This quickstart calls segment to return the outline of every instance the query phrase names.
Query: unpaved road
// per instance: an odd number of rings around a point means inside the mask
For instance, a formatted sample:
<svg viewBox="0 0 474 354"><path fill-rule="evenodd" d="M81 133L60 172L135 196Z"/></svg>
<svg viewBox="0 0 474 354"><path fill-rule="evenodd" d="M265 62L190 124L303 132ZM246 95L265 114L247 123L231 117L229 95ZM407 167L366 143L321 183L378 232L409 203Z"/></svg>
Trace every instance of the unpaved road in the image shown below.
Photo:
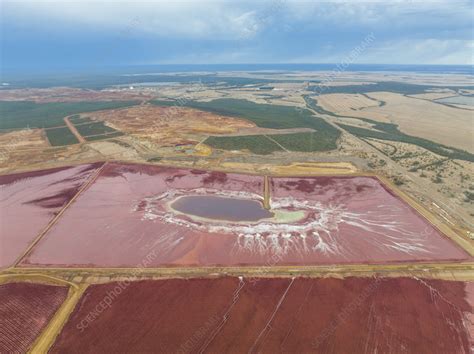
<svg viewBox="0 0 474 354"><path fill-rule="evenodd" d="M65 117L63 120L72 133L78 140L81 143L85 143L86 141L78 131L74 125L69 121L69 117Z"/></svg>

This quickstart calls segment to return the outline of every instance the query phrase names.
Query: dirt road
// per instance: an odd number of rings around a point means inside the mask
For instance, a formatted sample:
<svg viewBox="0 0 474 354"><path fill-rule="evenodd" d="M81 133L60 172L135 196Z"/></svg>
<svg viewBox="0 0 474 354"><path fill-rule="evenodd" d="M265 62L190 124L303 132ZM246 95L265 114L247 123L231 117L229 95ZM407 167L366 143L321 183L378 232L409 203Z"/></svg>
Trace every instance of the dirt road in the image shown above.
<svg viewBox="0 0 474 354"><path fill-rule="evenodd" d="M86 141L78 131L74 125L69 121L69 117L65 117L64 120L65 123L72 133L78 140L81 143L85 143Z"/></svg>

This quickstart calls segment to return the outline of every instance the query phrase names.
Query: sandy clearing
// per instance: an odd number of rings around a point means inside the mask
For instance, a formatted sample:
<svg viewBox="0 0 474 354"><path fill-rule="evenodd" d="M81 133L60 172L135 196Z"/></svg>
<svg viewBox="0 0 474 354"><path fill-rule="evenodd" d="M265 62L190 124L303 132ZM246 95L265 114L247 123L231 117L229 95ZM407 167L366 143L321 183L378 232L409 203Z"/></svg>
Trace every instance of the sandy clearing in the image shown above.
<svg viewBox="0 0 474 354"><path fill-rule="evenodd" d="M391 122L399 125L400 130L407 134L427 139L446 145L472 152L474 151L474 114L470 111L453 108L425 100L407 97L400 94L385 92L368 93L369 97L386 102L385 106L369 106L358 111L350 109L349 105L352 104L352 108L358 108L363 104L362 99L352 97L352 103L350 99L338 103L335 97L326 97L334 95L323 95L318 102L326 109L338 114L371 119L383 122Z"/></svg>

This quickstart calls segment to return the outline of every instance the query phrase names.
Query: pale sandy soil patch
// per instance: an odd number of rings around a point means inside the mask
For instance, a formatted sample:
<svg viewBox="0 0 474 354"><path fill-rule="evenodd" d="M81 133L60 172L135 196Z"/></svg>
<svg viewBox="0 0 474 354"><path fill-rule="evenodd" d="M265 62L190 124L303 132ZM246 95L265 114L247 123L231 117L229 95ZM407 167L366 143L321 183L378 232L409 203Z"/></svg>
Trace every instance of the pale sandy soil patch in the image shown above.
<svg viewBox="0 0 474 354"><path fill-rule="evenodd" d="M44 133L42 129L22 129L24 130L19 130L3 133L0 132L0 151L4 149L9 149L9 150L26 148L45 147L49 146L48 142L45 137Z"/></svg>
<svg viewBox="0 0 474 354"><path fill-rule="evenodd" d="M413 99L397 94L381 92L369 94L369 96L387 102L386 106L366 109L366 111L376 111L388 114L391 120L400 126L400 130L408 134L432 140L439 143L473 152L474 150L474 116L471 112L450 107L422 100Z"/></svg>
<svg viewBox="0 0 474 354"><path fill-rule="evenodd" d="M377 100L387 102L382 106L369 106L361 109L361 104L369 104L361 99L343 100L338 104L334 98L330 97L328 106L326 95L322 96L318 102L326 109L332 111L337 114L371 119L383 122L391 122L397 124L403 133L423 138L471 152L474 152L474 116L471 111L458 109L424 100L407 97L400 94L385 92L368 93L368 96ZM354 107L356 110L349 109Z"/></svg>
<svg viewBox="0 0 474 354"><path fill-rule="evenodd" d="M357 111L369 107L376 107L380 105L379 100L371 99L361 94L326 94L321 96L317 98L318 103L325 109L334 112L346 112Z"/></svg>
<svg viewBox="0 0 474 354"><path fill-rule="evenodd" d="M450 90L449 90L445 92L434 92L419 94L409 95L409 97L417 98L421 99L434 100L442 98L456 96L456 93Z"/></svg>

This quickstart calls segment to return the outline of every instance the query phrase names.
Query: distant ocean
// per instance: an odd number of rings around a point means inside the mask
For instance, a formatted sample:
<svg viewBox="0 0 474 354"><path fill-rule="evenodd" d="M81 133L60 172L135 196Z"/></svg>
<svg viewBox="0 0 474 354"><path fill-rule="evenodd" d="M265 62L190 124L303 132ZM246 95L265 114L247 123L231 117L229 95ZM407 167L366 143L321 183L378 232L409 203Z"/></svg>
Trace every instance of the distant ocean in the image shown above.
<svg viewBox="0 0 474 354"><path fill-rule="evenodd" d="M56 69L52 71L33 72L23 71L9 72L5 69L2 74L0 90L15 88L36 87L53 87L64 86L99 89L115 85L125 85L156 82L191 82L201 80L205 82L216 82L215 72L230 72L234 71L251 72L255 75L262 75L266 73L285 73L310 71L314 72L321 71L367 72L404 73L445 74L457 74L473 76L474 83L474 66L466 65L398 65L376 64L351 64L342 68L340 64L219 64L205 65L178 64L174 65L111 66L105 67ZM166 75L174 72L181 73L187 73L186 75L174 76ZM250 81L259 79L246 79ZM262 78L262 82L266 81Z"/></svg>
<svg viewBox="0 0 474 354"><path fill-rule="evenodd" d="M303 71L328 71L337 70L339 64L336 63L332 64L326 64L211 64L187 64L165 65L153 65L124 67L123 70L129 69L130 73L149 72L194 72L203 71L214 72L237 71L275 71L280 72ZM349 64L344 71L369 72L410 72L440 74L463 74L474 75L474 65L406 65L384 64Z"/></svg>

